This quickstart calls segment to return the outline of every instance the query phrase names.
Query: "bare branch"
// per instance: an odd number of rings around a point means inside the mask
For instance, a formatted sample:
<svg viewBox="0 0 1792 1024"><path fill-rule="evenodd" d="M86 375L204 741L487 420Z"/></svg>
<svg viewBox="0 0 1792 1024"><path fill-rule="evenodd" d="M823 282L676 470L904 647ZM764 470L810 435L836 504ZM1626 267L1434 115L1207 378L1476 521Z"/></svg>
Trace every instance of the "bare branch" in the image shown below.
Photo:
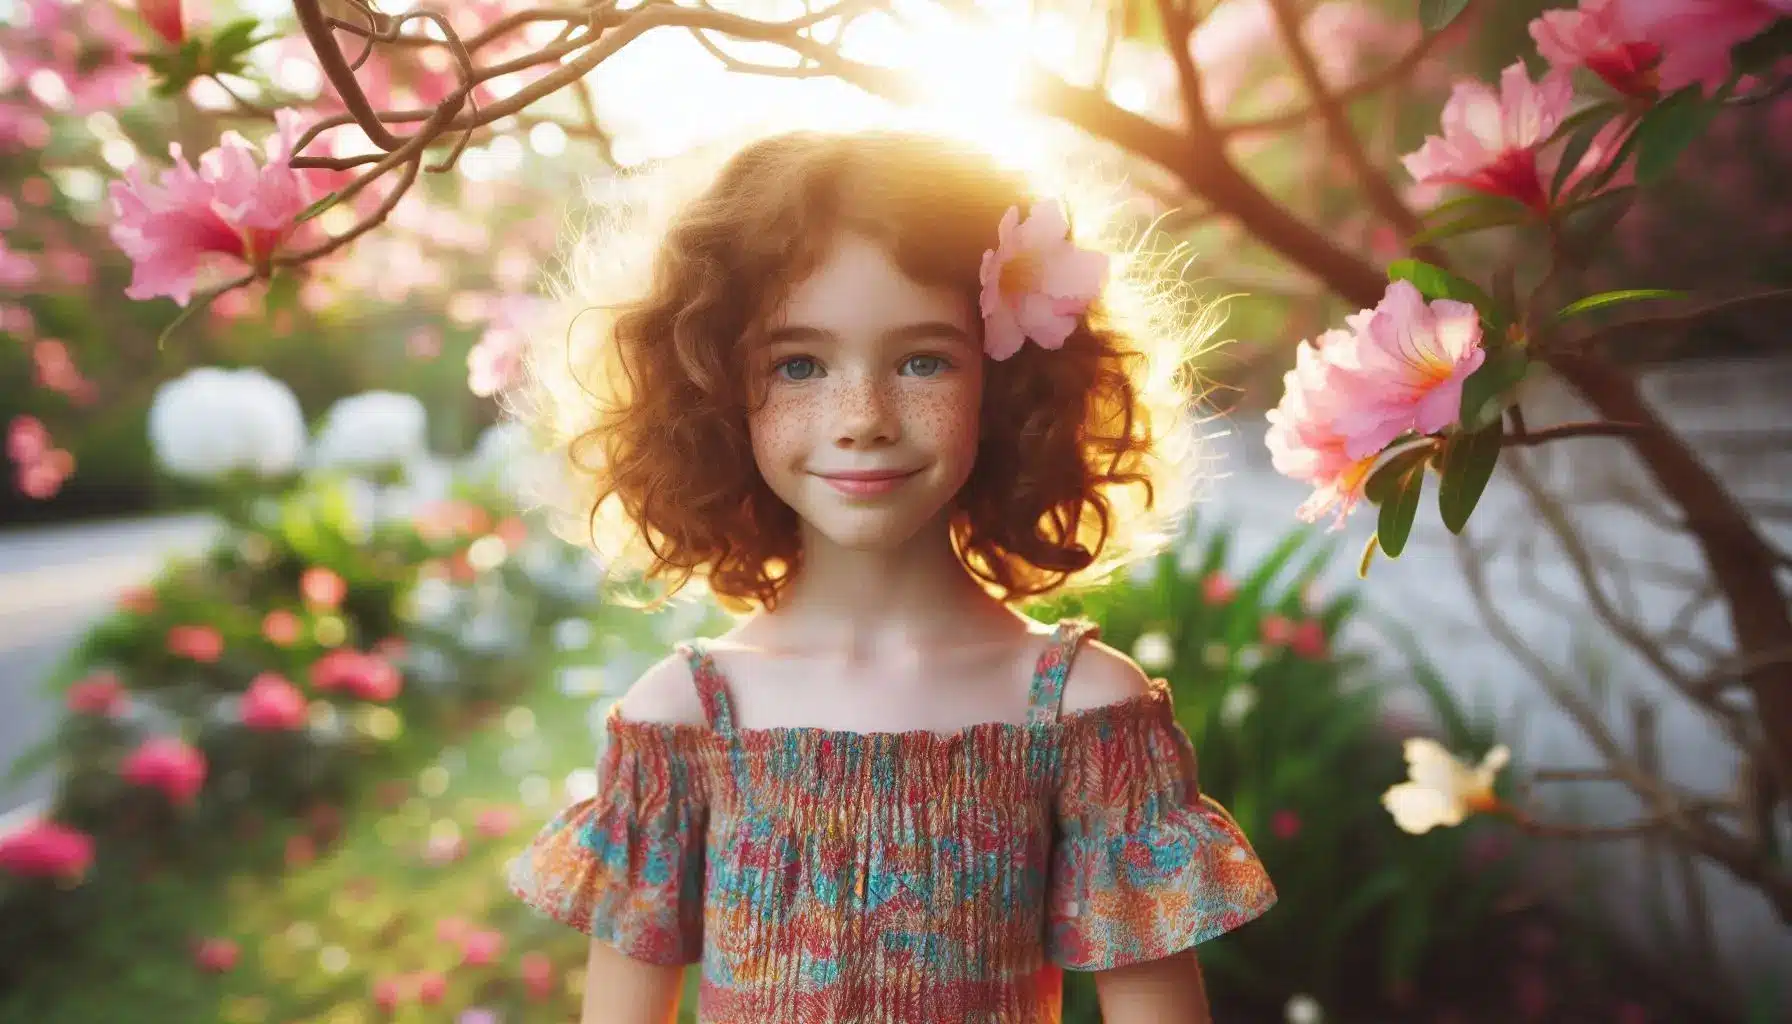
<svg viewBox="0 0 1792 1024"><path fill-rule="evenodd" d="M1447 33L1425 33L1407 52L1386 67L1332 94L1333 102L1345 105L1404 80L1447 38ZM1319 114L1318 106L1314 105L1259 119L1219 125L1216 130L1220 136L1227 140L1281 132L1295 127Z"/></svg>
<svg viewBox="0 0 1792 1024"><path fill-rule="evenodd" d="M1570 437L1601 436L1623 436L1635 433L1639 428L1637 424L1610 422L1586 422L1563 424L1532 432L1524 429L1520 420L1518 428L1504 436L1502 443L1504 447L1519 447L1532 446Z"/></svg>

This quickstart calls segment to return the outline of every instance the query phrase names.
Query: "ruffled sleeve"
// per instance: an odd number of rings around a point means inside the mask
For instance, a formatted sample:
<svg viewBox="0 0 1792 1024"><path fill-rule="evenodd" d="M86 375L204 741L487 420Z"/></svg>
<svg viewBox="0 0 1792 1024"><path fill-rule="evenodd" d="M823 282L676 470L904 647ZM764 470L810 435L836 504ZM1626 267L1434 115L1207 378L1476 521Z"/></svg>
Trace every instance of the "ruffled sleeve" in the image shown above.
<svg viewBox="0 0 1792 1024"><path fill-rule="evenodd" d="M662 965L684 965L701 959L705 858L711 752L704 729L626 721L612 708L596 794L562 809L508 866L510 891L540 913L610 944L633 958Z"/></svg>
<svg viewBox="0 0 1792 1024"><path fill-rule="evenodd" d="M1166 957L1253 920L1274 905L1277 895L1264 867L1235 821L1219 804L1199 791L1194 746L1175 718L1167 684L1158 679L1141 698L1065 716L1047 911L1047 955L1054 963L1072 970L1102 970Z"/></svg>

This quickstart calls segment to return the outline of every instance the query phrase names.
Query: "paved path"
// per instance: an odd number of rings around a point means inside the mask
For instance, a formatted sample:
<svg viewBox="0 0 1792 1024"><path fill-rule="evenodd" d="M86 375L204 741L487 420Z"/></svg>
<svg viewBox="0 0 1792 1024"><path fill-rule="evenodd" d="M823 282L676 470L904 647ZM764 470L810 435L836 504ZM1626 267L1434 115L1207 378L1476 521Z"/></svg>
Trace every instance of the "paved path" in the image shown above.
<svg viewBox="0 0 1792 1024"><path fill-rule="evenodd" d="M213 531L211 520L202 516L176 516L31 528L0 532L0 766L10 765L17 754L34 743L55 720L56 708L40 691L41 684L91 623L110 609L120 591L149 579L170 556L198 552ZM8 810L49 795L49 778L40 776L0 795L0 809Z"/></svg>

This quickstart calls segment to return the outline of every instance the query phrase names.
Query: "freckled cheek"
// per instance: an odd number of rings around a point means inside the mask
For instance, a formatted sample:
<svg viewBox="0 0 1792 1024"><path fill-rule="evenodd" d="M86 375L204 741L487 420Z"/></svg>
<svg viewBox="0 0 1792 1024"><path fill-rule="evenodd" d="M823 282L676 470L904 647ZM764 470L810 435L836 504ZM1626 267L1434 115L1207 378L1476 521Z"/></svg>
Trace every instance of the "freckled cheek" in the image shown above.
<svg viewBox="0 0 1792 1024"><path fill-rule="evenodd" d="M814 401L803 396L774 394L765 405L751 415L749 425L755 453L759 460L782 466L803 455L808 436L816 420L817 412Z"/></svg>
<svg viewBox="0 0 1792 1024"><path fill-rule="evenodd" d="M942 458L967 464L974 456L979 442L980 426L980 406L978 389L970 382L921 390L907 397L905 416L911 435L939 453Z"/></svg>

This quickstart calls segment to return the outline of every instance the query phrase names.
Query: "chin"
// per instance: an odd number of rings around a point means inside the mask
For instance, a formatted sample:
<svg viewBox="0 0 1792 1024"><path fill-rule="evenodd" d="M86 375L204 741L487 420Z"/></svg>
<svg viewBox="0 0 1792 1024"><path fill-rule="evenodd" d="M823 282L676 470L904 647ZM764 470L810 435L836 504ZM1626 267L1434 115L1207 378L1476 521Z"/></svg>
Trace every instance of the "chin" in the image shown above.
<svg viewBox="0 0 1792 1024"><path fill-rule="evenodd" d="M815 530L822 538L840 548L857 552L890 552L899 550L914 540L925 522L906 519L877 517L880 521L840 522L812 521Z"/></svg>

